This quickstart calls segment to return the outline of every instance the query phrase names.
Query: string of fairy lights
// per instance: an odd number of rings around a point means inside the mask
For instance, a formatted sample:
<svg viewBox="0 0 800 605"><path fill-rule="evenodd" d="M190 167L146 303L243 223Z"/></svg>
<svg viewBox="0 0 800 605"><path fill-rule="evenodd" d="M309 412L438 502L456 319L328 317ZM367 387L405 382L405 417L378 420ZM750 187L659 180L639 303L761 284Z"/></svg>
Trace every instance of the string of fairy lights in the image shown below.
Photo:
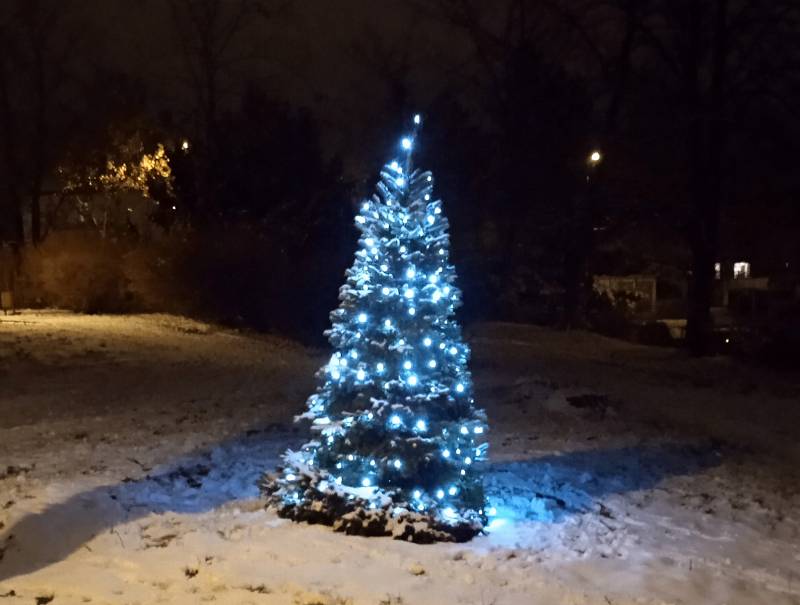
<svg viewBox="0 0 800 605"><path fill-rule="evenodd" d="M485 515L479 472L475 466L487 456L486 428L484 413L473 405L471 377L467 367L470 351L462 339L459 325L452 318L462 296L454 285L455 269L448 261L448 223L442 214L441 201L432 199L433 179L431 174L412 170L412 155L422 118L415 114L413 133L401 139L402 161L391 160L382 171L377 194L362 204L354 221L361 234L353 266L347 272L347 281L340 291L341 307L332 313L333 326L328 334L335 351L320 372L323 382L317 392L309 398L307 417L321 437L303 447L304 464L329 474L330 483L355 491L353 497L392 491L394 503L401 502L414 510L432 512L451 522L470 514ZM283 476L285 498L300 503L305 496L291 486L298 479L296 470L288 466ZM359 401L359 408L349 408L341 402ZM380 439L362 437L377 434Z"/></svg>

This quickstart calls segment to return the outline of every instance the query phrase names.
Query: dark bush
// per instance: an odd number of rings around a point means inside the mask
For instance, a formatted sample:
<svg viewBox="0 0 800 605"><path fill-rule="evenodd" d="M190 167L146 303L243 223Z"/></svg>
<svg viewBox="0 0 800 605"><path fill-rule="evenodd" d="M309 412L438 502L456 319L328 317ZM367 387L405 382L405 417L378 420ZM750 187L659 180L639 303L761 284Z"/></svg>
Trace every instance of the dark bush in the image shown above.
<svg viewBox="0 0 800 605"><path fill-rule="evenodd" d="M97 232L81 231L68 231L51 234L38 248L27 248L23 258L23 272L29 284L30 295L48 305L84 313L118 312L128 310L127 284L122 269L123 246L117 242L104 239Z"/></svg>
<svg viewBox="0 0 800 605"><path fill-rule="evenodd" d="M645 323L638 328L637 339L641 344L656 346L673 346L675 342L671 335L669 328L665 323L657 321L651 321Z"/></svg>

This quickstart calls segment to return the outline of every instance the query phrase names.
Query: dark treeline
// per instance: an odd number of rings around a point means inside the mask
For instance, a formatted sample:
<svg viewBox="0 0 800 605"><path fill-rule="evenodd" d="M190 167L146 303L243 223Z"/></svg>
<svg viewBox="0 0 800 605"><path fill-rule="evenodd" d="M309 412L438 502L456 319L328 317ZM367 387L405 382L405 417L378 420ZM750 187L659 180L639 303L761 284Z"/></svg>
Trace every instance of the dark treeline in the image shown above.
<svg viewBox="0 0 800 605"><path fill-rule="evenodd" d="M310 338L322 331L356 242L351 220L357 199L369 192L380 164L390 158L411 114L419 111L426 117L417 162L433 170L451 222L454 254L465 291L465 319L498 318L581 327L595 316L592 275L645 273L658 276L666 291L688 289L688 344L696 354L709 351L714 263L748 256L766 272L799 267L800 177L794 166L799 156L800 8L794 0L451 0L391 2L384 6L350 0L333 8L326 3L259 0L176 0L147 4L152 14L134 14L131 2L104 3L107 13L92 14L91 3L9 0L0 10L0 236L18 252L19 280L31 300L91 310L158 309L197 313ZM121 27L138 46L133 50L113 46Z"/></svg>

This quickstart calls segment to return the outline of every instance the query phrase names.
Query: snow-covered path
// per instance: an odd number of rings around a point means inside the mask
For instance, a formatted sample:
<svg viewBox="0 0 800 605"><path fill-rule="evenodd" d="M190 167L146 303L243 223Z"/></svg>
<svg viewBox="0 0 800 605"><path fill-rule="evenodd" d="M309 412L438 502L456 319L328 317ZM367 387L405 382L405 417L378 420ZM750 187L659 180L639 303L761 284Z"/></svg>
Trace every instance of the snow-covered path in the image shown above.
<svg viewBox="0 0 800 605"><path fill-rule="evenodd" d="M565 334L509 325L478 326L472 335L477 396L490 415L492 451L487 487L500 512L489 533L467 544L426 546L338 535L327 528L291 524L262 509L254 483L262 471L275 465L281 452L304 437L290 423L313 386L313 373L325 355L280 339L243 335L198 322L165 315L103 317L31 312L0 319L0 603L221 603L397 605L711 604L800 603L800 480L797 474L798 384L717 360L685 361L670 351L642 348L581 333Z"/></svg>

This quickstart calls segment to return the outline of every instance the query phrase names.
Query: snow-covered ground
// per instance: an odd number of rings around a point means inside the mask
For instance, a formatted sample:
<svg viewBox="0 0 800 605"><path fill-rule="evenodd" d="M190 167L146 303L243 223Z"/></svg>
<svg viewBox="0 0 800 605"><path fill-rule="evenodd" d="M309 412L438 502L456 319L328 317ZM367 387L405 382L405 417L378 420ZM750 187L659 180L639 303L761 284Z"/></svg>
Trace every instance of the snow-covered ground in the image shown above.
<svg viewBox="0 0 800 605"><path fill-rule="evenodd" d="M59 312L25 313L0 319L0 603L191 604L202 603L316 605L571 605L800 603L800 380L741 366L725 359L687 360L675 351L640 347L591 335L498 324L477 326L470 331L477 398L488 410L492 432L487 487L499 513L488 534L469 543L426 546L334 534L330 528L292 524L263 509L254 483L262 471L276 466L281 452L304 438L291 422L314 385L313 373L326 355L277 338L246 335L171 315L82 317Z"/></svg>

